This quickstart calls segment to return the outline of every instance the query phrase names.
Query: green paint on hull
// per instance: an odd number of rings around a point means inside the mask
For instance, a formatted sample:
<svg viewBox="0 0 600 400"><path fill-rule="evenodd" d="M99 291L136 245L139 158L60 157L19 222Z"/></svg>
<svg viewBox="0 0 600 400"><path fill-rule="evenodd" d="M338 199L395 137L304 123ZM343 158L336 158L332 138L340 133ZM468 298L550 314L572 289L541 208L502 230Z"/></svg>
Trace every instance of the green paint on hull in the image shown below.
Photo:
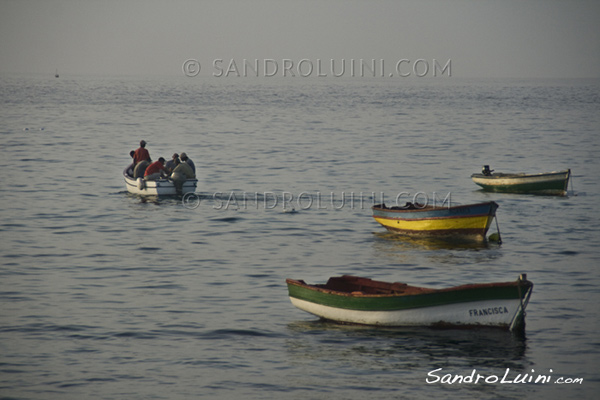
<svg viewBox="0 0 600 400"><path fill-rule="evenodd" d="M513 193L546 193L550 194L552 193L561 194L566 191L565 182L563 181L556 182L525 183L521 184L499 185L487 185L476 182L476 184L482 187L486 191L494 192Z"/></svg>
<svg viewBox="0 0 600 400"><path fill-rule="evenodd" d="M336 308L366 311L380 311L401 310L436 306L468 302L504 299L516 299L523 298L532 284L527 281L521 281L518 285L502 286L475 287L456 290L438 291L430 293L411 295L354 295L338 292L326 292L288 283L288 289L290 297Z"/></svg>

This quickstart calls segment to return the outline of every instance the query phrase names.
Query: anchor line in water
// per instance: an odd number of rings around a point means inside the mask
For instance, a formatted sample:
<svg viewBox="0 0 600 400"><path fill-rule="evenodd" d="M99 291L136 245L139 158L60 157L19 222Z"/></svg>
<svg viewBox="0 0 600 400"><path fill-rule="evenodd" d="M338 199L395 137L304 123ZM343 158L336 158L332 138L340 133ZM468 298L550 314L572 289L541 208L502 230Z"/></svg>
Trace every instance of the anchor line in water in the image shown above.
<svg viewBox="0 0 600 400"><path fill-rule="evenodd" d="M496 214L494 217L496 223L498 236L498 244L502 244L501 234L500 233L498 219Z"/></svg>

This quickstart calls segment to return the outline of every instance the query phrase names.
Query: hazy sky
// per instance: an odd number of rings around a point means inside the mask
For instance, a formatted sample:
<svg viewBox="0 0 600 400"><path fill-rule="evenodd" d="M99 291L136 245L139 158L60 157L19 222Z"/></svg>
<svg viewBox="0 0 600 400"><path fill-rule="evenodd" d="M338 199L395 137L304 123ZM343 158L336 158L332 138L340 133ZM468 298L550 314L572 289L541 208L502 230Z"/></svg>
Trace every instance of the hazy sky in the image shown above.
<svg viewBox="0 0 600 400"><path fill-rule="evenodd" d="M319 0L315 1L258 0L232 1L157 1L135 0L108 1L60 0L0 0L0 72L53 73L57 68L61 74L128 75L183 75L182 66L187 59L197 59L202 66L201 75L220 73L213 66L214 59L224 59L221 68L226 70L232 58L238 67L245 60L259 60L262 69L265 59L275 60L282 71L284 58L294 63L293 73L301 59L309 60L314 67L320 59L325 73L330 72L330 59L336 59L339 73L342 60L365 60L384 60L386 74L400 72L414 76L415 61L422 59L432 68L435 59L443 67L451 59L451 75L457 77L600 77L600 1L552 0L453 1L445 0L386 1L382 0L356 1ZM399 70L395 67L400 60L406 60ZM303 66L306 73L310 67L307 60Z"/></svg>

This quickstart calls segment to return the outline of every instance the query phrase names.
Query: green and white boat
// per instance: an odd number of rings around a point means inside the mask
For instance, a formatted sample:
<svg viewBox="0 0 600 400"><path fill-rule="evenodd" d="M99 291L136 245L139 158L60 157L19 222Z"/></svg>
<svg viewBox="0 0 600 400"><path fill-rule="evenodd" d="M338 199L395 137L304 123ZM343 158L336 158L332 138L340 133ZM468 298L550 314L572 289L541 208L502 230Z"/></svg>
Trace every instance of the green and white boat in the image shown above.
<svg viewBox="0 0 600 400"><path fill-rule="evenodd" d="M438 289L410 286L404 283L376 281L368 278L345 275L340 277L331 277L326 284L308 284L301 280L286 279L291 303L302 310L327 320L343 323L383 326L479 327L486 326L519 331L525 330L525 310L532 292L533 285L523 273L516 281L497 283L471 284L442 289Z"/></svg>
<svg viewBox="0 0 600 400"><path fill-rule="evenodd" d="M478 185L482 187L484 191L511 193L535 194L548 195L557 195L561 196L566 195L568 183L571 173L570 169L563 171L533 174L517 173L493 173L488 166L484 166L482 172L478 174L472 174L471 179Z"/></svg>

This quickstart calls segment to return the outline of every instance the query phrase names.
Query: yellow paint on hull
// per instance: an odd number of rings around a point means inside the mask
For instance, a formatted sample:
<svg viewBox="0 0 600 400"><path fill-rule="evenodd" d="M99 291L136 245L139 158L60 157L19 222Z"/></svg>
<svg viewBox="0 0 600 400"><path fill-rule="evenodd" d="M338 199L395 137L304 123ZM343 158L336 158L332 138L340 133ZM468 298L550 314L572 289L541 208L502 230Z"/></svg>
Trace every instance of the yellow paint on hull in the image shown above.
<svg viewBox="0 0 600 400"><path fill-rule="evenodd" d="M392 219L375 217L375 220L385 227L393 231L410 231L428 233L435 233L435 231L442 231L446 232L451 231L458 232L462 230L475 232L480 230L483 235L487 232L493 217L488 215L478 216L454 218L422 219L412 219L408 220L404 219Z"/></svg>

